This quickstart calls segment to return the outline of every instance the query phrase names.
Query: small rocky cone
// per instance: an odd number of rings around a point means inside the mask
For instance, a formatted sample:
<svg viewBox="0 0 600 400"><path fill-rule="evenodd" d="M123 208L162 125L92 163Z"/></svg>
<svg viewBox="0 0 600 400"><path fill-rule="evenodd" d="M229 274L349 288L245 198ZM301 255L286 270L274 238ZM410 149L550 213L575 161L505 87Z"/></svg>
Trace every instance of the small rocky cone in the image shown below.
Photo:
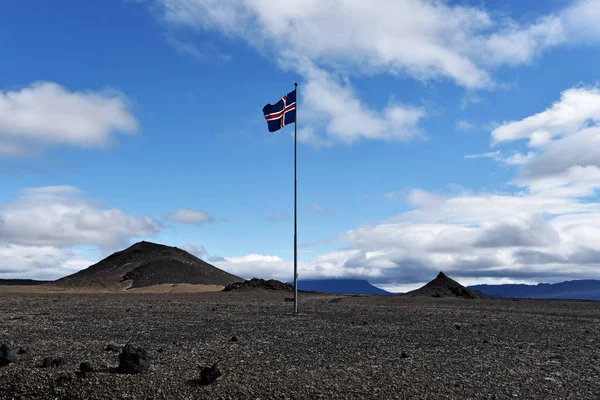
<svg viewBox="0 0 600 400"><path fill-rule="evenodd" d="M445 275L443 272L440 272L435 279L431 281L421 288L406 293L403 295L414 296L423 296L440 298L441 297L452 297L468 299L475 299L484 298L483 296L463 286L459 283Z"/></svg>
<svg viewBox="0 0 600 400"><path fill-rule="evenodd" d="M79 367L81 372L85 373L94 371L94 369L90 362L82 362Z"/></svg>
<svg viewBox="0 0 600 400"><path fill-rule="evenodd" d="M0 345L0 367L2 367L17 361L17 350L16 348L12 348L5 344L1 344L3 345Z"/></svg>
<svg viewBox="0 0 600 400"><path fill-rule="evenodd" d="M131 344L127 344L123 347L122 352L119 356L119 365L117 368L117 372L125 374L133 374L144 373L149 367L150 363L150 359L146 351L141 348L135 348Z"/></svg>
<svg viewBox="0 0 600 400"><path fill-rule="evenodd" d="M221 374L220 369L219 371L217 363L215 363L210 367L206 367L202 369L200 379L200 383L203 385L207 385L215 381Z"/></svg>

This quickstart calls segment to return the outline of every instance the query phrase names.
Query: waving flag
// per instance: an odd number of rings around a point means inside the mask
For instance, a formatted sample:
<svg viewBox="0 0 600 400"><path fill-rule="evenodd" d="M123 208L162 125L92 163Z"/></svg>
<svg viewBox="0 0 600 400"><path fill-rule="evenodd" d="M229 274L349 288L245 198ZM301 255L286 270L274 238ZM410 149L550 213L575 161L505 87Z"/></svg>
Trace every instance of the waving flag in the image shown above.
<svg viewBox="0 0 600 400"><path fill-rule="evenodd" d="M294 83L295 89L286 95L274 105L268 104L263 107L263 113L268 125L268 129L271 133L277 131L287 125L294 123L294 314L298 314L298 287L297 282L298 278L297 267L297 178L296 166L297 152L297 144L296 97L298 84Z"/></svg>
<svg viewBox="0 0 600 400"><path fill-rule="evenodd" d="M296 122L296 89L286 95L274 105L268 104L263 107L263 112L268 125L268 129L270 132L274 132L284 127L285 126Z"/></svg>

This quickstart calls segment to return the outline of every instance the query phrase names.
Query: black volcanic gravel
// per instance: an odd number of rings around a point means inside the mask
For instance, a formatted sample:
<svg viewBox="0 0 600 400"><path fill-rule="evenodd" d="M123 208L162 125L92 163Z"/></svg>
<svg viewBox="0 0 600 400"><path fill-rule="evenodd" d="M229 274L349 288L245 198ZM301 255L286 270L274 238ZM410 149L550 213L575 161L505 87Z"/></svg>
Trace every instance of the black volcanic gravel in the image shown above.
<svg viewBox="0 0 600 400"><path fill-rule="evenodd" d="M259 293L72 295L0 295L0 342L26 347L29 352L0 370L0 399L121 399L230 399L247 398L310 399L315 398L338 399L387 398L410 399L597 399L600 392L600 304L594 302L522 301L395 297L350 297L305 295L300 298L300 315L291 315L292 304L283 301L287 293ZM146 373L133 375L111 373L119 364L118 353L103 350L107 343L131 343L148 351L151 362ZM199 384L201 368L216 364L222 375L208 386ZM48 369L37 368L48 355L63 358L64 364ZM78 367L83 360L90 361L96 372L81 374ZM230 341L234 334L244 338L235 344Z"/></svg>

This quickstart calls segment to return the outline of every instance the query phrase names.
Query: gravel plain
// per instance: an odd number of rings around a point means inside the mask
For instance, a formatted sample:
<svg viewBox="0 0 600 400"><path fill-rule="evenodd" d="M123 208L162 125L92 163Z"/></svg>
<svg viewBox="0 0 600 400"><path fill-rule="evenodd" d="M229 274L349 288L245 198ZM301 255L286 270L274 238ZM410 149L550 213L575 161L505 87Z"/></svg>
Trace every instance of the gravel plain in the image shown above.
<svg viewBox="0 0 600 400"><path fill-rule="evenodd" d="M600 399L600 302L480 300L404 297L302 295L299 315L291 315L292 303L284 301L289 293L221 293L188 294L0 294L0 342L26 349L16 362L0 368L0 399L389 399ZM117 374L110 371L118 364L118 352L105 350L110 343L120 348L127 343L144 348L150 356L150 367L146 373L134 375ZM199 383L201 369L217 362L222 375L206 386ZM55 368L40 368L45 357L62 357L65 363ZM88 361L97 372L79 374L79 364Z"/></svg>

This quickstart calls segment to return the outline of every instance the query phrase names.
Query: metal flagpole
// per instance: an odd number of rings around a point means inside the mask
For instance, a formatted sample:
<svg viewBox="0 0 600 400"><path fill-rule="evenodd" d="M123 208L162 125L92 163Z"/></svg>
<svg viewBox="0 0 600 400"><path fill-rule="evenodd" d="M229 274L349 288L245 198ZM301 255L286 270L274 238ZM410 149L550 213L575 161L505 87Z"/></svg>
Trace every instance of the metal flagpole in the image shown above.
<svg viewBox="0 0 600 400"><path fill-rule="evenodd" d="M296 159L297 157L297 131L298 97L298 92L297 90L298 84L294 83L296 94L296 99L295 114L296 112L294 127L294 186L294 314L298 314L298 300L297 281L298 277L297 272L297 175L296 171L297 165Z"/></svg>

